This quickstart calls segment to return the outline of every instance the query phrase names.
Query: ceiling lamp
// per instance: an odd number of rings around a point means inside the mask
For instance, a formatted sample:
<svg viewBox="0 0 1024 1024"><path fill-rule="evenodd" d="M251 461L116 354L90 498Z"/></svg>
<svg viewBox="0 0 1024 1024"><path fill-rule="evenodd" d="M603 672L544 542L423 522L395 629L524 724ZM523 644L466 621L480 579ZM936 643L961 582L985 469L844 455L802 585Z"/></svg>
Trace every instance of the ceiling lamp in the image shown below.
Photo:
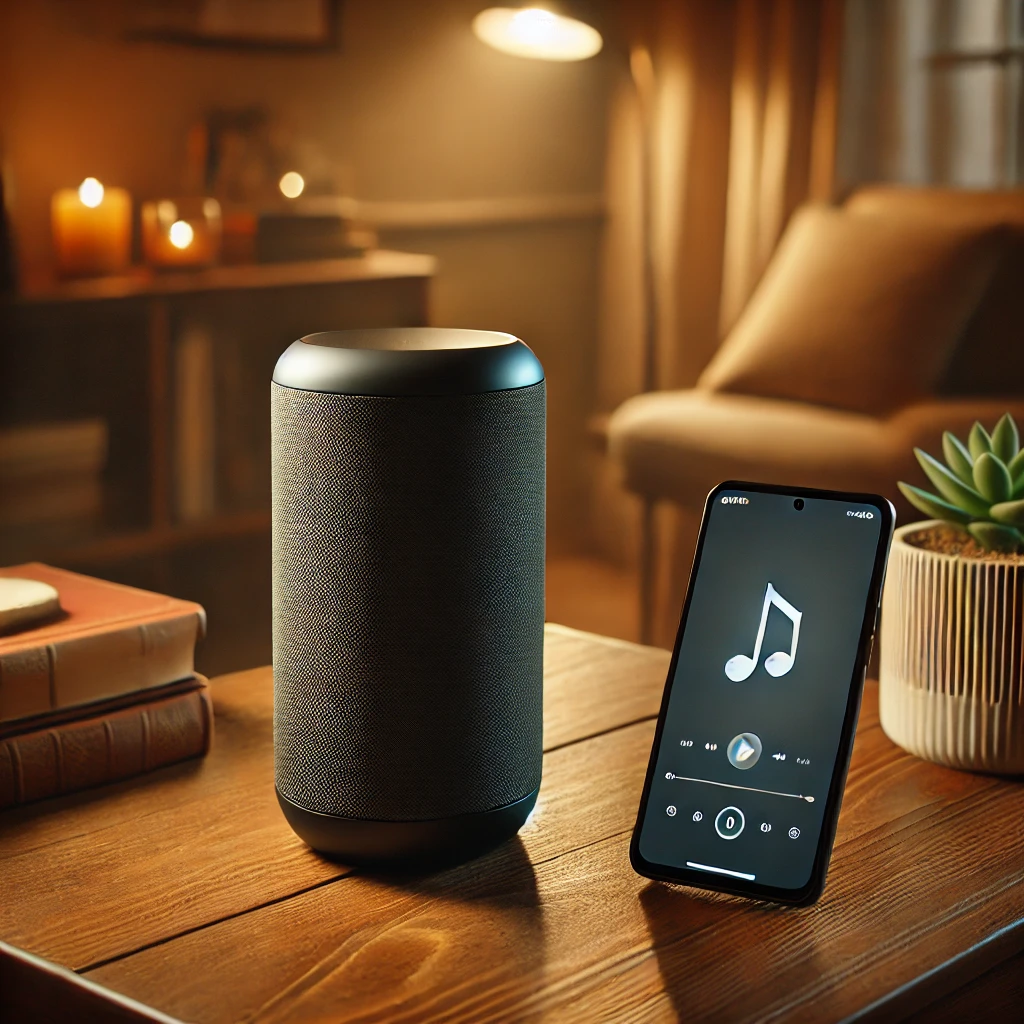
<svg viewBox="0 0 1024 1024"><path fill-rule="evenodd" d="M603 43L601 34L591 25L555 8L531 6L519 8L495 7L482 10L473 20L473 31L480 40L500 51L517 56L553 61L579 61L593 56L601 50Z"/></svg>

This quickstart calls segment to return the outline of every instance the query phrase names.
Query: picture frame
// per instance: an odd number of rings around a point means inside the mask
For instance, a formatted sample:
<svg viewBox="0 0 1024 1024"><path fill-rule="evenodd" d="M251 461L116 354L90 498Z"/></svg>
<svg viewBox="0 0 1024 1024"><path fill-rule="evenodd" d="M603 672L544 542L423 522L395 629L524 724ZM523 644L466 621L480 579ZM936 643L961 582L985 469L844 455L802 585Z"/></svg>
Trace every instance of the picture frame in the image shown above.
<svg viewBox="0 0 1024 1024"><path fill-rule="evenodd" d="M182 45L230 49L298 51L330 50L338 47L340 0L150 0L128 6L127 37L131 39L174 43Z"/></svg>

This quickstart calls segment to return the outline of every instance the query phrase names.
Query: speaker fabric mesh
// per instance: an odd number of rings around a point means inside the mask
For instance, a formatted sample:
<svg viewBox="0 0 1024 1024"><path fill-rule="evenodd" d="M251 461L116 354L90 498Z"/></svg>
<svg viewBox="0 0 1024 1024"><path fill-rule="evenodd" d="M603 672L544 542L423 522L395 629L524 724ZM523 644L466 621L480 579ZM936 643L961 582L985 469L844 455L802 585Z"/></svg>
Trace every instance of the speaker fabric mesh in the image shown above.
<svg viewBox="0 0 1024 1024"><path fill-rule="evenodd" d="M376 820L422 820L490 810L523 798L539 786L541 771L544 590L545 384L473 395L392 397L329 394L272 385L273 560L276 785L283 796L302 807L325 814Z"/></svg>

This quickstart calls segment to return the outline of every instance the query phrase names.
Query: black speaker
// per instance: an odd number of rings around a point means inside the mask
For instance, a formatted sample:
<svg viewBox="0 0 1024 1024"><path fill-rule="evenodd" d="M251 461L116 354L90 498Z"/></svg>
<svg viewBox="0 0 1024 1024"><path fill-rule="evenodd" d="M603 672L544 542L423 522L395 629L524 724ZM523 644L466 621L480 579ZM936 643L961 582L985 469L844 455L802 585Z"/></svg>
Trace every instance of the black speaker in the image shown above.
<svg viewBox="0 0 1024 1024"><path fill-rule="evenodd" d="M272 382L273 600L275 782L280 805L292 827L311 847L354 863L453 861L474 856L518 831L534 806L541 779L545 496L545 385L542 367L527 345L510 335L475 331L413 328L320 333L293 343L277 362Z"/></svg>

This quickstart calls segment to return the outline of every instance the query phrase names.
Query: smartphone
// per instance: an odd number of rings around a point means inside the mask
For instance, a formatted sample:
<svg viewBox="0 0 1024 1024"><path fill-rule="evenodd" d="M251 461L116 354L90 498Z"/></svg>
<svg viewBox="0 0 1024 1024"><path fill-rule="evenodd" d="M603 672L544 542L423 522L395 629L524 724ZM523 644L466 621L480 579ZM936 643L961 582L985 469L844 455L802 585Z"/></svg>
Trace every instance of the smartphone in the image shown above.
<svg viewBox="0 0 1024 1024"><path fill-rule="evenodd" d="M742 896L801 905L816 902L824 888L874 634L895 516L893 506L881 496L727 481L708 496L629 853L634 870L646 877Z"/></svg>

